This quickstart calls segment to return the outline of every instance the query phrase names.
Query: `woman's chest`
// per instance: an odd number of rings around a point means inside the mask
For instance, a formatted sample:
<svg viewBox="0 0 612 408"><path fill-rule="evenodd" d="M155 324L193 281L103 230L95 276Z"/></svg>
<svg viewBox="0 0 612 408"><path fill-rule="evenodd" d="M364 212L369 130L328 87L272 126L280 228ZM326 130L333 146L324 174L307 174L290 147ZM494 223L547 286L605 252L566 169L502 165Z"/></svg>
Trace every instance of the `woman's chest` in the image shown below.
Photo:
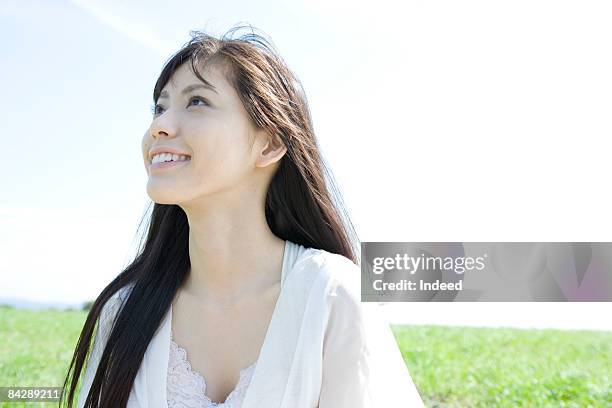
<svg viewBox="0 0 612 408"><path fill-rule="evenodd" d="M204 378L206 385L206 395L213 401L225 401L226 397L233 391L240 379L241 371L254 364L258 359L274 309L276 299L271 293L256 300L245 302L237 307L223 308L199 305L180 299L173 305L171 325L172 340L184 350L192 370Z"/></svg>

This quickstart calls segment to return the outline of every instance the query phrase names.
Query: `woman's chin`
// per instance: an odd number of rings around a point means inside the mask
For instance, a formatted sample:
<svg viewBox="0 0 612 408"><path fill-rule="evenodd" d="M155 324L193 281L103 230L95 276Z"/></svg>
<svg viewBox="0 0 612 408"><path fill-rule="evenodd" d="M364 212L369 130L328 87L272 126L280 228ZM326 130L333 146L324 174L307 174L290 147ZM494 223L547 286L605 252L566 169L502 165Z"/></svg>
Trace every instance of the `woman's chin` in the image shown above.
<svg viewBox="0 0 612 408"><path fill-rule="evenodd" d="M179 196L173 191L167 188L153 187L149 183L147 186L147 193L150 199L154 202L158 204L168 204L166 205L174 204L178 204L181 200Z"/></svg>

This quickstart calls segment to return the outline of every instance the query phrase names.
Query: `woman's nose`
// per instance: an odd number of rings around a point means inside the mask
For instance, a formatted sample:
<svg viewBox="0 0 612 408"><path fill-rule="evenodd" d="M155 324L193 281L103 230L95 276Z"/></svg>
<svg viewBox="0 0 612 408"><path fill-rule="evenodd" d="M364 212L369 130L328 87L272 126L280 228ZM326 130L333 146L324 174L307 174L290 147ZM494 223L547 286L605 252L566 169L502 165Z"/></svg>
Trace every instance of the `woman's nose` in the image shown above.
<svg viewBox="0 0 612 408"><path fill-rule="evenodd" d="M152 137L156 139L159 138L165 137L169 137L169 134L164 130L157 130L152 133Z"/></svg>
<svg viewBox="0 0 612 408"><path fill-rule="evenodd" d="M153 123L151 127L151 136L156 139L162 137L174 137L177 133L177 124L168 116L157 118Z"/></svg>

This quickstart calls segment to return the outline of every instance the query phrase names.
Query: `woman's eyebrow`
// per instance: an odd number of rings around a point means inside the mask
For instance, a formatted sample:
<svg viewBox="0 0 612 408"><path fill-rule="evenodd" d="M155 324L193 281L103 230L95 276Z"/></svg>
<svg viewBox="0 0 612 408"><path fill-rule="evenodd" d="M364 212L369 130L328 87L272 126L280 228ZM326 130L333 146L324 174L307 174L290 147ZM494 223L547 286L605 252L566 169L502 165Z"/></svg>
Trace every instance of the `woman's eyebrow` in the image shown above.
<svg viewBox="0 0 612 408"><path fill-rule="evenodd" d="M181 93L182 94L184 95L196 89L203 88L209 89L210 90L216 93L218 93L215 87L211 85L201 83L199 84L193 84L186 87L185 87ZM158 99L167 98L168 94L166 90L163 90L160 94Z"/></svg>

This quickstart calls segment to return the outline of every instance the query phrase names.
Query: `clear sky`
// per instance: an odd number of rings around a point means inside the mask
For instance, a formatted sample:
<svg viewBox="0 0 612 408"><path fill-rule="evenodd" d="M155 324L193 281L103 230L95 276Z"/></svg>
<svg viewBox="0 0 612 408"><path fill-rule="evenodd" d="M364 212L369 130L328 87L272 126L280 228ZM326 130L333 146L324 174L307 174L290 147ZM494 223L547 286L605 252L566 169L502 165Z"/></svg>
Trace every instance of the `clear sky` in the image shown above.
<svg viewBox="0 0 612 408"><path fill-rule="evenodd" d="M481 1L229 1L5 1L0 3L1 62L3 84L1 141L6 150L0 165L0 271L2 278L0 296L46 301L76 302L93 298L129 261L139 222L149 200L145 189L147 176L141 160L140 141L151 120L152 88L165 60L189 38L189 30L200 29L219 34L238 22L249 23L267 34L304 85L323 152L339 184L362 241L611 241L612 209L610 144L612 99L611 10L607 2Z"/></svg>

